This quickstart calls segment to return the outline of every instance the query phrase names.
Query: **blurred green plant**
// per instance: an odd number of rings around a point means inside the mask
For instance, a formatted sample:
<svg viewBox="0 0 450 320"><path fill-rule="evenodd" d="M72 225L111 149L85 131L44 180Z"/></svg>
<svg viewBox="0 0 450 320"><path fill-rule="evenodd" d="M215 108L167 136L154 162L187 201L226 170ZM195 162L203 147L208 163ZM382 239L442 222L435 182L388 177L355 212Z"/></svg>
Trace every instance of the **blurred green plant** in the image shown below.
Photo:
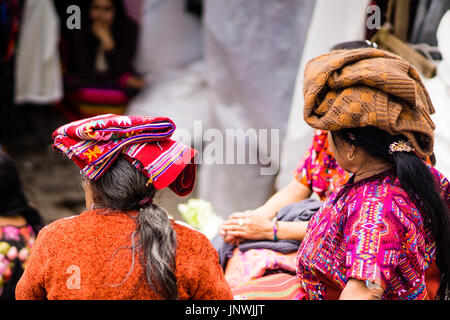
<svg viewBox="0 0 450 320"><path fill-rule="evenodd" d="M211 203L202 199L190 199L187 203L178 205L178 210L181 214L186 223L204 234L211 240L216 234L220 226L223 221L214 211Z"/></svg>

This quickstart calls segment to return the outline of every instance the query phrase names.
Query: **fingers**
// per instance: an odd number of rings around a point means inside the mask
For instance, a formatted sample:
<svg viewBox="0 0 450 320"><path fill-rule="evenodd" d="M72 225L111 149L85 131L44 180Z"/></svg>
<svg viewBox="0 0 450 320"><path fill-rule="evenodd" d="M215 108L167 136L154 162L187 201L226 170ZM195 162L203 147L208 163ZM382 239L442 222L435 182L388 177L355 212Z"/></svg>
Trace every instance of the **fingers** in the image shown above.
<svg viewBox="0 0 450 320"><path fill-rule="evenodd" d="M245 240L241 238L245 238L246 232L244 231L245 227L244 224L240 225L236 222L235 218L234 221L228 222L224 222L222 225L220 231L219 229L219 234L223 237L223 241L229 243L233 245L238 245L243 241Z"/></svg>
<svg viewBox="0 0 450 320"><path fill-rule="evenodd" d="M227 232L224 232L220 235L223 237L223 241L230 244L235 246L240 244L240 243L244 241L244 239L237 237L233 235L228 234Z"/></svg>
<svg viewBox="0 0 450 320"><path fill-rule="evenodd" d="M232 231L228 231L227 234L228 237L238 238L239 239L246 238L246 233L243 231L238 230L234 230Z"/></svg>
<svg viewBox="0 0 450 320"><path fill-rule="evenodd" d="M251 210L247 210L243 212L236 212L230 215L228 219L233 219L246 218L252 215L253 211Z"/></svg>
<svg viewBox="0 0 450 320"><path fill-rule="evenodd" d="M233 224L234 223L230 224L227 224L222 226L221 231L222 231L228 234L232 231L243 231L245 227L244 225L240 225L235 223Z"/></svg>
<svg viewBox="0 0 450 320"><path fill-rule="evenodd" d="M238 237L232 236L228 236L224 238L224 241L232 245L238 245L244 241L244 239Z"/></svg>
<svg viewBox="0 0 450 320"><path fill-rule="evenodd" d="M236 212L232 213L226 221L222 222L221 226L218 234L222 236L224 241L233 245L238 245L246 239L248 235L248 227L249 219L252 211L247 211L243 212Z"/></svg>
<svg viewBox="0 0 450 320"><path fill-rule="evenodd" d="M237 212L233 213L229 216L228 221L231 220L235 219L242 218L243 212Z"/></svg>
<svg viewBox="0 0 450 320"><path fill-rule="evenodd" d="M240 227L244 226L247 222L247 220L242 218L236 218L238 219L233 219L222 222L221 229L225 230L229 230L231 228Z"/></svg>
<svg viewBox="0 0 450 320"><path fill-rule="evenodd" d="M240 238L233 238L232 242L231 240L230 243L231 244L234 246L237 246L241 244L243 241L244 243L244 239Z"/></svg>

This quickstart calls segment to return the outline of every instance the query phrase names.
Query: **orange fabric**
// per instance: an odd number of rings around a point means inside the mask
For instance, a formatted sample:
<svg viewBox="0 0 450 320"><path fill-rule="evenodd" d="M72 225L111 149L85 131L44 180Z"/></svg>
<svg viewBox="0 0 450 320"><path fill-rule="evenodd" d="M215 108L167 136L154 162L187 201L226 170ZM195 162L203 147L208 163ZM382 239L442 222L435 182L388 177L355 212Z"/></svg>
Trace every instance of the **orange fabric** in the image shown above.
<svg viewBox="0 0 450 320"><path fill-rule="evenodd" d="M425 274L425 280L427 292L427 298L430 300L435 300L441 283L441 274L437 266L436 261L435 260L427 270Z"/></svg>
<svg viewBox="0 0 450 320"><path fill-rule="evenodd" d="M58 220L41 230L32 249L28 265L17 286L16 299L59 299L68 300L77 299L90 300L101 299L105 300L116 299L124 300L133 299L160 299L147 283L137 253L135 255L135 263L132 269L132 235L136 228L135 220L130 216L121 212L103 214L98 210L92 210L74 217ZM232 294L221 269L217 252L207 238L202 234L172 221L177 236L176 271L179 299L232 300Z"/></svg>

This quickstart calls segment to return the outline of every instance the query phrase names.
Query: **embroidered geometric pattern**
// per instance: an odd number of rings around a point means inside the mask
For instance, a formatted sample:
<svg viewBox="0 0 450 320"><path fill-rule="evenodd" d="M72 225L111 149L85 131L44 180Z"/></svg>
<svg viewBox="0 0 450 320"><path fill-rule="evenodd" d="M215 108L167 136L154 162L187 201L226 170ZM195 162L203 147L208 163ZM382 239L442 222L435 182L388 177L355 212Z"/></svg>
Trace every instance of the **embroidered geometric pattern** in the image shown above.
<svg viewBox="0 0 450 320"><path fill-rule="evenodd" d="M339 188L326 200L321 208L310 220L307 233L299 249L297 257L297 275L307 293L308 299L327 299L327 290L335 289L340 293L350 278L370 281L380 285L385 289L382 299L424 299L428 296L425 273L435 260L435 245L430 226L409 196L402 188L398 179L393 173L389 172L354 183L349 183ZM440 182L440 190L445 199L449 199L450 191L448 181L430 165L429 167L436 180Z"/></svg>
<svg viewBox="0 0 450 320"><path fill-rule="evenodd" d="M69 123L57 129L52 136L54 140L53 148L65 154L78 165L87 178L94 181L100 178L113 163L121 155L146 176L156 189L162 189L169 186L173 191L182 196L190 192L194 185L196 165L193 161L197 151L177 141L170 139L176 128L172 120L165 117L119 116L111 114L102 115Z"/></svg>

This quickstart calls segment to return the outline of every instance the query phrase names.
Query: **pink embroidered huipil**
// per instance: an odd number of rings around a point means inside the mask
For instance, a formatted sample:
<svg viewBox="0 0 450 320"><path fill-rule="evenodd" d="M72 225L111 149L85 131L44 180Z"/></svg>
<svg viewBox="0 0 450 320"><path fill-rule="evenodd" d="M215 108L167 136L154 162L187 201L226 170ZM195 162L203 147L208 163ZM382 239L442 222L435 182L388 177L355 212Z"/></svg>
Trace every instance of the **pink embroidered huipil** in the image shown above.
<svg viewBox="0 0 450 320"><path fill-rule="evenodd" d="M327 199L321 208L311 219L306 236L298 251L297 275L309 299L337 299L350 278L373 282L384 287L383 299L434 299L440 284L440 274L435 262L436 255L435 244L428 219L419 210L406 191L402 188L399 180L391 170L379 175L353 183L352 179ZM436 180L441 196L450 207L450 189L448 180L435 169L429 166L432 173Z"/></svg>

